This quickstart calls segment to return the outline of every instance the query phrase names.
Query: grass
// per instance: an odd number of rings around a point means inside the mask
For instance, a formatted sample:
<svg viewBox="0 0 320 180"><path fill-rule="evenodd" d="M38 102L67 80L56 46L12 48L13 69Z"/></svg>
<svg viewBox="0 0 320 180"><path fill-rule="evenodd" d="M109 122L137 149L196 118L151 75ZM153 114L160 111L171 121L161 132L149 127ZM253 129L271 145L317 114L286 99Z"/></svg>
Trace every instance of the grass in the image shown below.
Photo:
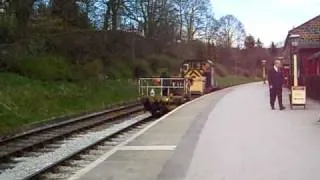
<svg viewBox="0 0 320 180"><path fill-rule="evenodd" d="M231 86L234 85L238 85L247 83L259 81L258 80L257 78L241 76L229 75L230 76L221 77L217 77L218 86L222 88L225 87Z"/></svg>
<svg viewBox="0 0 320 180"><path fill-rule="evenodd" d="M132 83L125 81L108 80L104 81L88 81L80 83L76 83L51 81L43 81L31 79L11 73L0 73L0 135L18 127L49 118L83 112L97 110L102 108L109 104L131 99L136 98L137 94L136 86Z"/></svg>
<svg viewBox="0 0 320 180"><path fill-rule="evenodd" d="M134 83L126 81L109 80L103 81L88 81L80 83L75 83L59 81L46 81L36 80L15 74L11 73L0 73L0 136L10 131L32 123L55 117L102 109L108 105L114 103L121 101L129 100L137 97L136 85ZM236 85L255 81L257 79L240 76L227 76L223 77L218 77L217 80L220 87L224 87L232 85Z"/></svg>

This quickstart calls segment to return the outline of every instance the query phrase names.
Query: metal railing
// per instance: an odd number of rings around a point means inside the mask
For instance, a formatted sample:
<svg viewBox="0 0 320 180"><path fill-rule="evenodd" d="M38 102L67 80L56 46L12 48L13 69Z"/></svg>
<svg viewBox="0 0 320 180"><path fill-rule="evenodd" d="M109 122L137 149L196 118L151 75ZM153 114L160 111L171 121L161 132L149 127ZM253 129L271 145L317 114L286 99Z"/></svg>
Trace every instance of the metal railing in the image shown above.
<svg viewBox="0 0 320 180"><path fill-rule="evenodd" d="M188 85L188 79L184 78L140 78L138 84L139 82L139 95L142 96L157 96L157 94L161 96L168 96L171 90L171 92L179 90L183 90L182 94L186 94L188 89L187 87Z"/></svg>

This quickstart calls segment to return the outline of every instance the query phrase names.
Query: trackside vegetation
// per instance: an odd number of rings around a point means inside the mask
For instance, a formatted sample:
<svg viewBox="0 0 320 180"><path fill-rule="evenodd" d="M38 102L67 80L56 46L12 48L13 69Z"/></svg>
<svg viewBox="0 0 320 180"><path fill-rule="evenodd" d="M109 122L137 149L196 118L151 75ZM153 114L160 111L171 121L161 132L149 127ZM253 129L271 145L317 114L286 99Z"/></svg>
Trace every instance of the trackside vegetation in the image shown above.
<svg viewBox="0 0 320 180"><path fill-rule="evenodd" d="M86 111L92 111L101 109L112 103L116 103L121 101L133 99L137 97L136 85L132 81L124 80L91 80L79 82L55 81L46 81L33 79L12 73L6 73L2 72L0 75L0 135L9 132L10 130L18 128L24 125L59 116L69 115Z"/></svg>

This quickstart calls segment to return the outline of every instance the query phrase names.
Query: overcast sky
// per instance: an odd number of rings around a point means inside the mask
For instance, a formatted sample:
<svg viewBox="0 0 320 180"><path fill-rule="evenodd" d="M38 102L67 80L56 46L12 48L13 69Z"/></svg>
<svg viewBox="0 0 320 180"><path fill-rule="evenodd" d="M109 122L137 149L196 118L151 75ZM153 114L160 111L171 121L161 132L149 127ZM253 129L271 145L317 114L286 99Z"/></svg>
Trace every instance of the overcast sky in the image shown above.
<svg viewBox="0 0 320 180"><path fill-rule="evenodd" d="M288 31L294 27L299 25L320 14L320 0L211 0L213 5L214 12L217 19L227 14L233 14L237 18L243 23L247 33L252 35L256 38L259 37L265 46L269 46L273 40L275 43L286 40L285 39Z"/></svg>

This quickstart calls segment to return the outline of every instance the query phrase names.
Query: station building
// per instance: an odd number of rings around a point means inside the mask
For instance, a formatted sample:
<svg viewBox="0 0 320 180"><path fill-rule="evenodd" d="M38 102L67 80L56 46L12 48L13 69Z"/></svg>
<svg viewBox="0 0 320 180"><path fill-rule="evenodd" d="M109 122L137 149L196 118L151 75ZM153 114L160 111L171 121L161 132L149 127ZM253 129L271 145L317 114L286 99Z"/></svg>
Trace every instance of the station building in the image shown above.
<svg viewBox="0 0 320 180"><path fill-rule="evenodd" d="M320 76L320 14L304 23L290 30L288 33L285 41L283 54L284 58L284 63L283 61L285 72L285 77L287 80L287 88L294 84L292 80L293 78L293 54L295 53L297 56L298 78L298 84L307 86L311 83L311 79L314 79L313 76ZM289 37L292 35L299 35L299 37L296 41L296 44L293 44L293 40Z"/></svg>

